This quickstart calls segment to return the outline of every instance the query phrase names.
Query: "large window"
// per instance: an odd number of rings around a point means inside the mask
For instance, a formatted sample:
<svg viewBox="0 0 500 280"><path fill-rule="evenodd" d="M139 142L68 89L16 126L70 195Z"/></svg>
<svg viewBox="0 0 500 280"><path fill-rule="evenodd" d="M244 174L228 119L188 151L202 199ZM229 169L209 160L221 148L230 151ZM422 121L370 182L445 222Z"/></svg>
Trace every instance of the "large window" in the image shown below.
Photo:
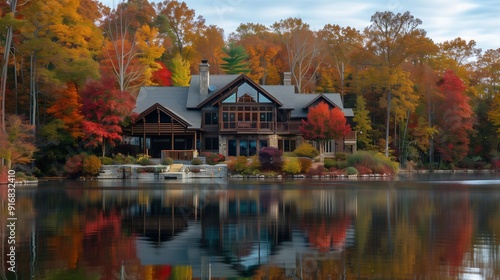
<svg viewBox="0 0 500 280"><path fill-rule="evenodd" d="M274 107L269 105L265 106L255 106L245 105L247 106L239 105L240 106L232 105L222 105L222 129L272 129L274 122Z"/></svg>
<svg viewBox="0 0 500 280"><path fill-rule="evenodd" d="M257 155L259 150L264 147L267 147L267 140L261 139L254 139L251 138L247 139L236 139L228 140L228 156L250 156Z"/></svg>

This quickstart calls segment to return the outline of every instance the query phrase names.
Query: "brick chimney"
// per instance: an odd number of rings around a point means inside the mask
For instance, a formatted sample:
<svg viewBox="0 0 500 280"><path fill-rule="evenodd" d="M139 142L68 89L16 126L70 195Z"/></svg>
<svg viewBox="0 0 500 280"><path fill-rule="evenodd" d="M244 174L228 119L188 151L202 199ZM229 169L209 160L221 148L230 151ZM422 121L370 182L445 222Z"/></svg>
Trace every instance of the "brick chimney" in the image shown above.
<svg viewBox="0 0 500 280"><path fill-rule="evenodd" d="M204 59L203 59L199 65L200 93L201 94L207 95L209 90L209 69L210 65L208 64L208 60Z"/></svg>
<svg viewBox="0 0 500 280"><path fill-rule="evenodd" d="M288 86L292 85L291 84L291 72L284 72L283 75L283 85Z"/></svg>

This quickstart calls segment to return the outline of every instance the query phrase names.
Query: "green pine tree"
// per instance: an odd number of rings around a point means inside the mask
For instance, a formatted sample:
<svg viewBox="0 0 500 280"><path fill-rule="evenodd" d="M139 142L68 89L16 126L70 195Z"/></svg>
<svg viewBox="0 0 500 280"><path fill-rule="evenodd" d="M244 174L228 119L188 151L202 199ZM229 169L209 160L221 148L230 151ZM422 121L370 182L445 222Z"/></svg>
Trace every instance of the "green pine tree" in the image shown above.
<svg viewBox="0 0 500 280"><path fill-rule="evenodd" d="M246 60L248 59L248 55L245 50L243 46L238 46L233 43L231 43L227 48L223 48L223 52L228 56L221 59L226 63L221 64L221 68L225 71L226 74L245 74L250 72L250 68L248 68L248 63Z"/></svg>

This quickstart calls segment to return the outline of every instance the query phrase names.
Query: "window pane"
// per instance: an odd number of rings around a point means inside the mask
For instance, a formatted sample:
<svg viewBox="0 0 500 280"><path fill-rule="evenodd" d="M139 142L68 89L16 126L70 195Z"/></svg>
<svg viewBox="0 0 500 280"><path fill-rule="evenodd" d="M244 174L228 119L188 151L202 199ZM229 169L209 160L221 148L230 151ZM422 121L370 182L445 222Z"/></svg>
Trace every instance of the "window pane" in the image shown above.
<svg viewBox="0 0 500 280"><path fill-rule="evenodd" d="M236 140L228 140L228 156L237 156L236 151Z"/></svg>
<svg viewBox="0 0 500 280"><path fill-rule="evenodd" d="M251 156L255 155L257 151L257 141L255 140L250 140L249 143L249 148L248 155Z"/></svg>
<svg viewBox="0 0 500 280"><path fill-rule="evenodd" d="M267 142L268 144L267 140L259 140L259 149L261 149L268 146Z"/></svg>
<svg viewBox="0 0 500 280"><path fill-rule="evenodd" d="M239 143L239 149L240 147L239 155L242 156L247 156L248 154L248 141L246 140L240 140Z"/></svg>

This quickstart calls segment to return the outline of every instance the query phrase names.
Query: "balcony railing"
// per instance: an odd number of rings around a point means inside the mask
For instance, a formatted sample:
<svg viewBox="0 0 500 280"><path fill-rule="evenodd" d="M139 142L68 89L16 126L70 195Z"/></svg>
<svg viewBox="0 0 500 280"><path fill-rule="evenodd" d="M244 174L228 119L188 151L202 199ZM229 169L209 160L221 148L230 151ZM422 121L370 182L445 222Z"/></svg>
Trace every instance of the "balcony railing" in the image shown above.
<svg viewBox="0 0 500 280"><path fill-rule="evenodd" d="M280 132L296 133L300 133L300 129L301 121L291 121L289 122L278 122L277 125L277 131Z"/></svg>
<svg viewBox="0 0 500 280"><path fill-rule="evenodd" d="M221 126L221 131L246 131L244 132L253 131L273 131L274 129L274 123L272 122L262 122L240 121L236 121L234 122L223 122Z"/></svg>

